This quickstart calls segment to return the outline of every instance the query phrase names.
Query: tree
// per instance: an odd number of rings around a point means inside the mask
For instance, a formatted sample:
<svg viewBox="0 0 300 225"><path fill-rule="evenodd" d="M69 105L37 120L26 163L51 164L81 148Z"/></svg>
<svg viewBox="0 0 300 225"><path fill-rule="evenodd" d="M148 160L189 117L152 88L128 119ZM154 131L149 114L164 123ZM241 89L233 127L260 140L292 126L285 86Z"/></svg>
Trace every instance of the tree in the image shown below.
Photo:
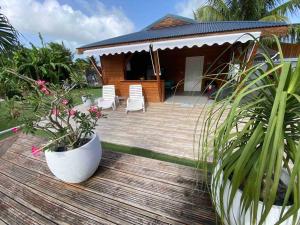
<svg viewBox="0 0 300 225"><path fill-rule="evenodd" d="M208 0L206 4L197 9L194 13L195 20L204 21L221 21L248 20L275 21L288 21L288 15L293 14L298 12L300 8L300 0L287 0L284 4L282 0Z"/></svg>
<svg viewBox="0 0 300 225"><path fill-rule="evenodd" d="M254 20L267 21L288 22L288 15L294 14L299 12L300 8L300 0L289 0L285 1L281 0L209 0L194 12L194 18L202 22L211 21L247 21ZM300 31L299 27L295 26L290 26L290 34L299 38Z"/></svg>
<svg viewBox="0 0 300 225"><path fill-rule="evenodd" d="M56 83L69 77L71 69L73 56L70 50L65 47L64 44L54 43L53 42L45 44L41 35L40 34L41 45L43 45L39 48L32 44L31 43L31 48L22 47L15 51L13 58L14 67L17 68L18 73L22 74L34 79L44 79L51 82Z"/></svg>
<svg viewBox="0 0 300 225"><path fill-rule="evenodd" d="M18 33L14 28L9 22L6 16L1 13L0 14L0 53L4 53L11 52L15 47L19 45L18 38Z"/></svg>

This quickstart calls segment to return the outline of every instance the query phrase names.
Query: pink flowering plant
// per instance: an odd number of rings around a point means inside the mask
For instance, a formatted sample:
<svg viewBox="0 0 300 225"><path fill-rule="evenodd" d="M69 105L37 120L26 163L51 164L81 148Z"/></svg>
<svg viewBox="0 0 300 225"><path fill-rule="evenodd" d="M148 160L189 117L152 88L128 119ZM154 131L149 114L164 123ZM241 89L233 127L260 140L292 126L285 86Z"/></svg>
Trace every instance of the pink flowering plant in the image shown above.
<svg viewBox="0 0 300 225"><path fill-rule="evenodd" d="M101 109L95 106L92 106L87 113L77 111L74 107L70 91L76 87L76 84L73 84L69 87L65 89L57 85L52 84L42 80L35 80L19 74L11 70L10 72L28 83L27 90L28 86L32 91L22 98L22 106L28 111L32 112L33 115L24 117L24 125L22 129L25 133L34 133L41 131L47 135L49 142L42 147L32 146L32 155L38 155L40 151L47 149L53 151L67 151L81 146L88 142L93 133L98 120L102 117ZM13 130L17 133L17 129Z"/></svg>

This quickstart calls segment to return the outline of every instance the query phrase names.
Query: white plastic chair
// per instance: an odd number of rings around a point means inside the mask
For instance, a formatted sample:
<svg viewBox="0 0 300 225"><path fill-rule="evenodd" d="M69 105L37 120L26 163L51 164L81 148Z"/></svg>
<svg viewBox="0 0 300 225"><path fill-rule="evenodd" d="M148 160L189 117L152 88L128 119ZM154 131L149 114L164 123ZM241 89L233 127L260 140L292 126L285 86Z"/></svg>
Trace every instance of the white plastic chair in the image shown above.
<svg viewBox="0 0 300 225"><path fill-rule="evenodd" d="M129 88L129 97L127 100L126 114L129 111L134 111L143 110L144 113L145 111L145 102L142 90L142 85L130 85Z"/></svg>
<svg viewBox="0 0 300 225"><path fill-rule="evenodd" d="M101 109L105 109L112 108L114 111L116 108L116 104L117 96L115 94L115 86L113 85L103 85L102 92L102 98L99 98L98 101L98 107L103 108Z"/></svg>

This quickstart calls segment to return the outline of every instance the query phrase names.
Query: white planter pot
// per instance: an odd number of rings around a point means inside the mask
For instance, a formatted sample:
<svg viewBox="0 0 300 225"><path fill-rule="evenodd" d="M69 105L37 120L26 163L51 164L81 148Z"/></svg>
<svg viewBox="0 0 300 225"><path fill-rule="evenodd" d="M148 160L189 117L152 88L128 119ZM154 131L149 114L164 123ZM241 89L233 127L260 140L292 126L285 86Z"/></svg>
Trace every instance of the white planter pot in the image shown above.
<svg viewBox="0 0 300 225"><path fill-rule="evenodd" d="M240 207L242 199L241 200L242 195L242 191L238 190L234 198L229 215L225 215L227 219L223 222L228 225L253 225L251 220L251 216L250 212L253 210L253 206L249 208L246 213L242 212L241 207ZM279 219L282 208L281 206L273 205L265 221L264 225L274 225ZM225 186L225 190L223 196L223 206L226 213L228 208L229 203L229 199L231 188L231 181L228 179ZM220 191L219 193L221 183L223 183L223 173L219 177L219 182L215 184L217 188L215 189L211 188L212 195L217 204L221 204L220 201ZM261 217L261 211L263 207L262 202L259 202L257 217L257 221L259 221ZM281 225L292 225L293 217L288 218L288 219L281 223ZM281 176L283 182L289 180L288 174L283 171ZM216 173L220 166L221 165L217 165L212 176L212 183L215 179ZM217 213L221 216L220 209L218 205L216 205L216 209ZM287 206L285 208L285 212L291 207ZM298 215L297 217L299 221L300 211L298 211Z"/></svg>
<svg viewBox="0 0 300 225"><path fill-rule="evenodd" d="M84 181L91 177L97 169L99 165L102 155L102 150L99 138L96 134L92 134L92 138L89 142L82 146L78 148L72 150L61 152L54 152L46 151L45 155L48 166L51 172L59 179L65 182L70 183L79 183Z"/></svg>
<svg viewBox="0 0 300 225"><path fill-rule="evenodd" d="M82 96L81 98L83 103L85 107L89 107L93 104L92 103L91 99L85 96Z"/></svg>

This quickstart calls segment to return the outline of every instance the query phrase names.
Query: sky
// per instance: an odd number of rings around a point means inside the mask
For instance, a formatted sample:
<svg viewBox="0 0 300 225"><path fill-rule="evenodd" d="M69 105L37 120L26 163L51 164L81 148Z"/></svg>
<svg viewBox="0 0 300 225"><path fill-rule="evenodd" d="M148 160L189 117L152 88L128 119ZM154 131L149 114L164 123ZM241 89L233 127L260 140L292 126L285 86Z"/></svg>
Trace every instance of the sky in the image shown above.
<svg viewBox="0 0 300 225"><path fill-rule="evenodd" d="M62 42L73 51L78 47L82 45L133 32L138 31L160 18L169 13L193 18L193 11L206 2L205 0L0 0L1 12L6 15L11 23L21 34L21 41L26 45L32 43L38 46L40 42L38 38L39 31L46 41ZM300 22L300 14L289 19L293 22Z"/></svg>

